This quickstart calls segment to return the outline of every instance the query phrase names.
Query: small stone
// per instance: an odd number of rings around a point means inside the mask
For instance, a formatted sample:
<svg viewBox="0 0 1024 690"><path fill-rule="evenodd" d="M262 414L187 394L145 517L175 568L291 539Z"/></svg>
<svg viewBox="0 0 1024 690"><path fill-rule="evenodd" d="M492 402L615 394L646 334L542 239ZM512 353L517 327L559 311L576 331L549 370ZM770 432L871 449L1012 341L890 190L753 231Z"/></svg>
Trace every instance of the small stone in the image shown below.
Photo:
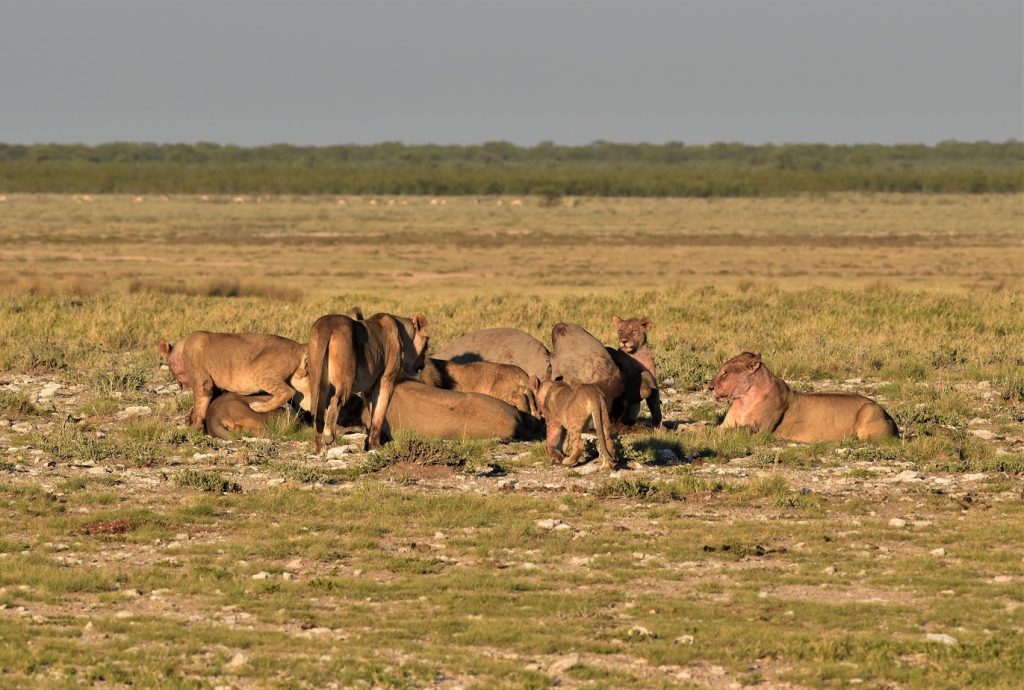
<svg viewBox="0 0 1024 690"><path fill-rule="evenodd" d="M688 634L677 637L673 640L674 644L681 645L694 645L695 639L693 635Z"/></svg>
<svg viewBox="0 0 1024 690"><path fill-rule="evenodd" d="M896 475L892 480L896 482L908 482L919 481L923 479L918 473L912 470L906 470Z"/></svg>
<svg viewBox="0 0 1024 690"><path fill-rule="evenodd" d="M949 635L940 633L928 633L926 636L926 641L940 643L949 646L954 646L958 645L957 639Z"/></svg>
<svg viewBox="0 0 1024 690"><path fill-rule="evenodd" d="M121 592L121 596L127 598L136 598L142 595L141 591L137 589L128 589Z"/></svg>
<svg viewBox="0 0 1024 690"><path fill-rule="evenodd" d="M946 553L945 549L941 547L929 551L930 555L938 557L945 557Z"/></svg>
<svg viewBox="0 0 1024 690"><path fill-rule="evenodd" d="M997 434L989 430L985 429L971 429L970 432L972 435L983 440L994 440L998 438Z"/></svg>
<svg viewBox="0 0 1024 690"><path fill-rule="evenodd" d="M189 540L189 534L185 533L179 533L175 535L175 540L181 541L185 541Z"/></svg>
<svg viewBox="0 0 1024 690"><path fill-rule="evenodd" d="M270 573L265 571L261 571L252 575L250 579L257 580L264 580L270 578Z"/></svg>
<svg viewBox="0 0 1024 690"><path fill-rule="evenodd" d="M286 482L286 479L278 477L279 478L273 478L267 481L267 486L273 486L280 485Z"/></svg>
<svg viewBox="0 0 1024 690"><path fill-rule="evenodd" d="M559 676L565 673L574 667L579 663L580 659L579 654L570 654L554 662L547 668L548 675Z"/></svg>
<svg viewBox="0 0 1024 690"><path fill-rule="evenodd" d="M891 527L900 528L905 527L907 523L906 520L899 518L892 518L887 524Z"/></svg>
<svg viewBox="0 0 1024 690"><path fill-rule="evenodd" d="M288 571L284 571L282 574L282 578L285 580L292 580L296 579L296 575L295 574Z"/></svg>
<svg viewBox="0 0 1024 690"><path fill-rule="evenodd" d="M554 526L554 531L563 531L572 529L571 525L563 522L560 522Z"/></svg>
<svg viewBox="0 0 1024 690"><path fill-rule="evenodd" d="M303 562L300 557L295 557L286 563L285 566L288 570L292 571L296 571L301 570Z"/></svg>
<svg viewBox="0 0 1024 690"><path fill-rule="evenodd" d="M239 669L248 663L248 658L243 652L238 652L225 664L225 668L233 670Z"/></svg>
<svg viewBox="0 0 1024 690"><path fill-rule="evenodd" d="M821 571L825 574L830 575L835 575L837 571L836 567L834 566L829 566L825 568Z"/></svg>
<svg viewBox="0 0 1024 690"><path fill-rule="evenodd" d="M120 619L128 619L133 617L133 613L129 611L119 611L115 614L115 618Z"/></svg>
<svg viewBox="0 0 1024 690"><path fill-rule="evenodd" d="M339 459L345 455L358 452L356 446L349 444L331 447L327 452L325 457L329 460L332 459Z"/></svg>
<svg viewBox="0 0 1024 690"><path fill-rule="evenodd" d="M553 530L558 524L563 524L561 520L555 519L540 519L535 521L535 526L542 529Z"/></svg>
<svg viewBox="0 0 1024 690"><path fill-rule="evenodd" d="M649 629L639 625L635 625L627 631L628 637L636 639L653 639L657 637L655 633Z"/></svg>
<svg viewBox="0 0 1024 690"><path fill-rule="evenodd" d="M147 416L152 415L152 409L148 406L130 406L121 410L117 415L118 418L123 419Z"/></svg>

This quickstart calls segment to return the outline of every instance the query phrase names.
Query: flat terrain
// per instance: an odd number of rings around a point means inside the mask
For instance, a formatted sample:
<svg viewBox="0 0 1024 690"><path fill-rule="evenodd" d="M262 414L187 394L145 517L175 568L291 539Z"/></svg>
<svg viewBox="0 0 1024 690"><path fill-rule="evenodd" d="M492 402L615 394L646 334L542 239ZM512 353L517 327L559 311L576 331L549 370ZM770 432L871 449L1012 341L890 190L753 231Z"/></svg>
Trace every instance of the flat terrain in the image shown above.
<svg viewBox="0 0 1024 690"><path fill-rule="evenodd" d="M855 196L717 200L562 199L549 207L536 198L405 198L93 197L8 195L0 204L0 685L7 687L131 687L730 688L1019 688L1024 682L1024 199L1019 196ZM265 439L212 440L184 427L190 400L160 366L154 342L199 329L272 331L305 341L313 318L357 304L369 311L427 312L438 344L479 327L515 325L547 341L555 321L574 320L611 344L610 316L650 315L669 432L634 429L618 437L619 468L609 476L590 463L571 470L547 465L541 443L432 442L406 437L379 454L362 454L360 436L346 438L347 452L315 457L308 428L280 425ZM744 349L760 351L769 367L801 390L853 390L885 404L905 434L899 442L798 445L713 426L723 412L701 388L722 361Z"/></svg>

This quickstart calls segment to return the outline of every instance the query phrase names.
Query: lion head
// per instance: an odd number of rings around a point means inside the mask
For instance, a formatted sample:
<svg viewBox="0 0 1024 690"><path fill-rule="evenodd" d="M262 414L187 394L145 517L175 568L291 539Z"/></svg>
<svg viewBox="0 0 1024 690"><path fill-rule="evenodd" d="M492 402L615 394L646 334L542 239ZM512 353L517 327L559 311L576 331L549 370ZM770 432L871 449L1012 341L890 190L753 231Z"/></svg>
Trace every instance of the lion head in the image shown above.
<svg viewBox="0 0 1024 690"><path fill-rule="evenodd" d="M762 365L760 353L743 352L724 363L720 369L717 375L708 387L713 394L716 401L720 402L740 396L746 393L753 384L752 377Z"/></svg>
<svg viewBox="0 0 1024 690"><path fill-rule="evenodd" d="M158 344L157 348L159 353L169 368L182 389L190 388L192 384L188 374L186 366L182 356L180 350L175 348L175 344L170 342L165 339L161 339Z"/></svg>
<svg viewBox="0 0 1024 690"><path fill-rule="evenodd" d="M652 327L653 323L649 317L622 319L617 316L613 316L612 323L616 330L621 350L631 355L647 344L647 331Z"/></svg>

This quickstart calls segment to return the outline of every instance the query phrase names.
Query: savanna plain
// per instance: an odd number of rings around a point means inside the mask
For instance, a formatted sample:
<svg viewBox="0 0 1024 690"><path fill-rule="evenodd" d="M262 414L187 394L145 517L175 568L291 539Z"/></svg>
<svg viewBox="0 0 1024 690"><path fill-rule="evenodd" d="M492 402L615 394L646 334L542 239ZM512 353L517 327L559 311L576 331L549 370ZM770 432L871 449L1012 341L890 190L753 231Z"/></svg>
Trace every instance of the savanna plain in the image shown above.
<svg viewBox="0 0 1024 690"><path fill-rule="evenodd" d="M1006 195L837 195L725 199L14 195L0 202L0 687L689 688L1020 688L1024 675L1024 196ZM274 332L305 342L314 318L356 305L366 312L427 313L437 348L463 333L494 326L517 326L549 344L552 324L572 320L613 345L612 316L649 316L668 430L624 429L615 442L620 466L609 475L591 462L572 469L548 465L541 442L434 441L405 434L376 454L363 454L358 438L329 457L312 455L311 431L296 421L274 425L266 439L213 440L185 426L191 401L161 366L155 343L197 330ZM702 389L723 361L743 350L759 351L768 367L801 391L846 390L866 394L886 406L904 434L898 441L795 445L761 434L714 428L725 411Z"/></svg>

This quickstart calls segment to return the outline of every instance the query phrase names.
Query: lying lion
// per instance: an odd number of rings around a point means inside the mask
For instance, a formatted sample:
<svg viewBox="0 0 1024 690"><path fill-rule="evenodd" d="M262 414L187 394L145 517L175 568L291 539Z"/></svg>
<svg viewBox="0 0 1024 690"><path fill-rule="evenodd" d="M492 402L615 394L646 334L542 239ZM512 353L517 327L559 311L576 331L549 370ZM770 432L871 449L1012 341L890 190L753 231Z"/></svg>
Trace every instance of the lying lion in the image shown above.
<svg viewBox="0 0 1024 690"><path fill-rule="evenodd" d="M209 435L229 441L235 433L244 432L252 436L260 436L268 423L281 416L287 414L285 408L279 408L264 412L257 412L252 409L251 404L270 401L270 395L241 396L228 392L217 395L208 406L205 422L206 431Z"/></svg>
<svg viewBox="0 0 1024 690"><path fill-rule="evenodd" d="M532 336L518 329L512 328L491 328L468 334L456 339L432 355L435 359L448 360L458 363L465 363L485 361L518 366L530 376L536 376L542 380L551 378L551 368L550 353L542 343Z"/></svg>
<svg viewBox="0 0 1024 690"><path fill-rule="evenodd" d="M744 352L725 363L708 387L718 402L731 399L732 403L721 428L745 427L753 431L767 430L783 439L805 443L839 440L850 437L866 440L900 436L894 421L882 407L865 396L848 393L805 394L793 391L783 380L773 375L762 363L760 354Z"/></svg>
<svg viewBox="0 0 1024 690"><path fill-rule="evenodd" d="M478 439L528 439L536 437L537 421L508 404L489 395L436 388L414 380L405 380L396 385L385 416L384 435L389 436L400 430L410 430L429 437L447 439L473 438ZM364 423L368 421L368 410L363 410Z"/></svg>
<svg viewBox="0 0 1024 690"><path fill-rule="evenodd" d="M412 319L380 313L363 320L335 314L322 316L312 325L308 353L311 411L313 416L315 450L319 453L323 445L332 444L340 410L354 394L364 393L370 407L370 422L367 441L368 449L377 449L381 443L381 431L395 384L404 376L414 377L422 368L431 330L425 316L419 312Z"/></svg>
<svg viewBox="0 0 1024 690"><path fill-rule="evenodd" d="M479 393L496 398L533 417L537 417L537 406L528 374L518 366L484 361L460 363L431 357L426 359L425 368L420 372L418 380L427 385L438 388L468 393Z"/></svg>
<svg viewBox="0 0 1024 690"><path fill-rule="evenodd" d="M251 401L251 409L257 412L268 412L284 405L295 395L298 379L305 378L305 370L301 365L305 348L295 341L277 335L248 333L238 334L195 331L175 344L162 339L158 344L158 351L183 389L191 389L193 395L192 426L202 429L215 388L243 395L269 393L271 397L264 401Z"/></svg>

